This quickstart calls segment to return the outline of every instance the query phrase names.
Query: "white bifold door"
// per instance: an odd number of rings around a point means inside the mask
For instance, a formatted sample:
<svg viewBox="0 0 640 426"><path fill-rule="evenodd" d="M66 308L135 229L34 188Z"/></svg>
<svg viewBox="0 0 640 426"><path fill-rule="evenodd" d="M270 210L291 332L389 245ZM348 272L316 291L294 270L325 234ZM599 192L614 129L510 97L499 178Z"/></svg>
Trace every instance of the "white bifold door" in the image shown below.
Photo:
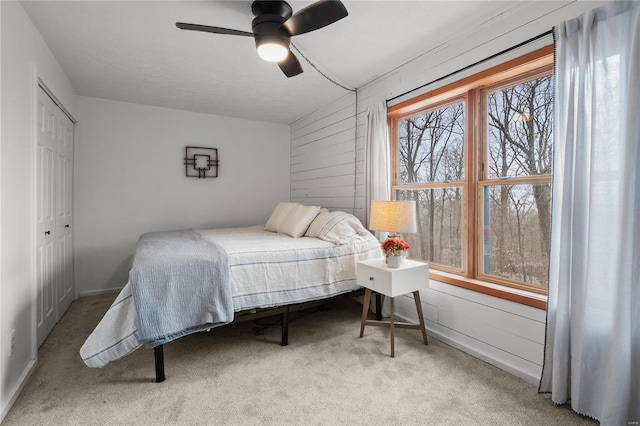
<svg viewBox="0 0 640 426"><path fill-rule="evenodd" d="M37 279L37 343L39 347L68 308L74 298L73 279L73 246L72 241L73 219L72 215L73 141L73 123L40 86L38 87L37 121L36 185L37 189L36 210L36 257Z"/></svg>

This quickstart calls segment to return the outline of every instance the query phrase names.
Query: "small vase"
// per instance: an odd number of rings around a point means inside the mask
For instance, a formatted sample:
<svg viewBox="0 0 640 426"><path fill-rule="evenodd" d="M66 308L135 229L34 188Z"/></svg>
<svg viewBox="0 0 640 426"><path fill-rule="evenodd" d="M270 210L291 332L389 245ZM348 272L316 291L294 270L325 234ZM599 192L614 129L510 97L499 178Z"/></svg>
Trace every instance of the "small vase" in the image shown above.
<svg viewBox="0 0 640 426"><path fill-rule="evenodd" d="M400 255L394 255L388 254L386 257L386 263L389 268L398 268L401 264L403 260L404 256Z"/></svg>

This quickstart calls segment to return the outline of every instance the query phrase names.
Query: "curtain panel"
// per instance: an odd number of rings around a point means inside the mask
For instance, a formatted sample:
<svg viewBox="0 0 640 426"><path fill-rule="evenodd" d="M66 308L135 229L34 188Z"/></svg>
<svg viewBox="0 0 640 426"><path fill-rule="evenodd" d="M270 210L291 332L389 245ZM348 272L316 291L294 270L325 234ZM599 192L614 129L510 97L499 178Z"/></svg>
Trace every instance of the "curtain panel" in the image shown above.
<svg viewBox="0 0 640 426"><path fill-rule="evenodd" d="M371 200L390 200L390 188L391 184L390 171L390 149L389 145L386 102L378 102L368 108L367 115L367 123L365 145L365 200L364 213L365 227L368 227L369 223L370 206ZM381 238L380 233L376 232L376 237Z"/></svg>
<svg viewBox="0 0 640 426"><path fill-rule="evenodd" d="M603 425L627 425L640 423L640 81L640 3L616 1L554 27L556 42L556 102L554 166L548 307L544 362L539 391L550 394L553 401L562 405L570 400L573 411L598 419Z"/></svg>

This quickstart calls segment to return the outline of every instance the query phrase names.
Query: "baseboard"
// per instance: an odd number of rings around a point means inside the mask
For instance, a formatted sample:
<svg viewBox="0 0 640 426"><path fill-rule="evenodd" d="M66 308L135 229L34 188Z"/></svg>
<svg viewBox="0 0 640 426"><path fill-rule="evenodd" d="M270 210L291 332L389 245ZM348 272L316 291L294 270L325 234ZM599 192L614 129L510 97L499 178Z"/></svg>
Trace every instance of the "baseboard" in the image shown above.
<svg viewBox="0 0 640 426"><path fill-rule="evenodd" d="M79 297L90 296L100 295L102 294L119 293L122 289L122 287L118 288L113 288L109 289L97 290L82 292L79 293Z"/></svg>
<svg viewBox="0 0 640 426"><path fill-rule="evenodd" d="M0 413L0 424L2 422L21 393L32 374L35 372L38 363L38 359L31 361L28 366L25 370L20 378L10 399L6 406L2 408L2 410Z"/></svg>

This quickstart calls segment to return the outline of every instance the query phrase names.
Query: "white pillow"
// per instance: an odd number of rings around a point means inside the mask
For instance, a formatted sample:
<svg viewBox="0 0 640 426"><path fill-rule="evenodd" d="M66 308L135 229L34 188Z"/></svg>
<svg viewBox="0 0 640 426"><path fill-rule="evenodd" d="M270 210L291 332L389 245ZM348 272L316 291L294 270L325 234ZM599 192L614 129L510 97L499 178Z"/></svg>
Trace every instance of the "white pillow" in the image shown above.
<svg viewBox="0 0 640 426"><path fill-rule="evenodd" d="M287 202L280 202L274 209L272 213L265 226L265 230L273 232L278 232L278 228L287 215L295 206L299 205L299 203Z"/></svg>
<svg viewBox="0 0 640 426"><path fill-rule="evenodd" d="M311 223L320 212L320 206L306 206L299 204L292 208L278 226L278 233L283 233L295 238L303 236Z"/></svg>
<svg viewBox="0 0 640 426"><path fill-rule="evenodd" d="M332 212L322 212L314 219L306 233L305 236L319 238L339 245L347 242L357 235L362 234L366 231L359 220L354 216L345 212L338 211Z"/></svg>

